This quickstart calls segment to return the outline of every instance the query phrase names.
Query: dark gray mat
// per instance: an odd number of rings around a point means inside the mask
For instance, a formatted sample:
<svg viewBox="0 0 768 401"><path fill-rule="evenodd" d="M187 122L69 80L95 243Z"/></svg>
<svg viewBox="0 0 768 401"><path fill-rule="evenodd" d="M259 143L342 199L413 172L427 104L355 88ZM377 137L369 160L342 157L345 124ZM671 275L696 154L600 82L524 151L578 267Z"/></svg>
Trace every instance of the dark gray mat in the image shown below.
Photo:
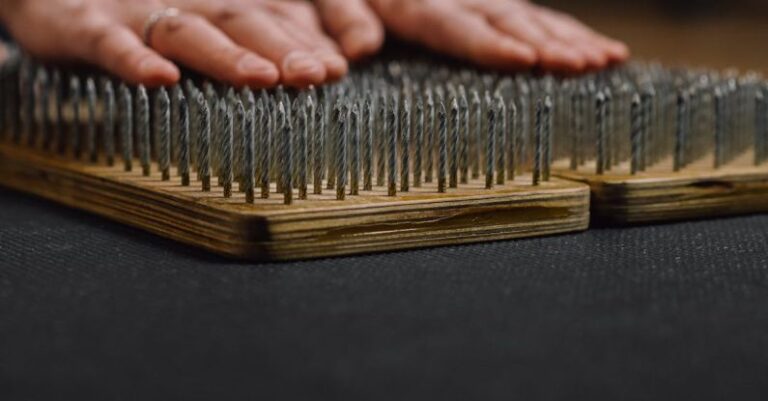
<svg viewBox="0 0 768 401"><path fill-rule="evenodd" d="M620 229L599 229L573 235L288 264L257 266L225 260L133 229L0 188L0 399L349 399L353 400L454 399L760 399L768 390L768 215Z"/></svg>

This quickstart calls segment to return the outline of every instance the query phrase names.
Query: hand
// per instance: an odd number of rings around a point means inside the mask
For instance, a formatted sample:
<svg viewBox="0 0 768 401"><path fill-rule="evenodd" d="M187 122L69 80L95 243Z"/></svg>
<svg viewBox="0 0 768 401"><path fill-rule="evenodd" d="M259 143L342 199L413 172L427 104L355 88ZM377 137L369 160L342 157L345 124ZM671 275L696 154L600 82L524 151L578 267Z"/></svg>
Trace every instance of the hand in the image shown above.
<svg viewBox="0 0 768 401"><path fill-rule="evenodd" d="M433 49L486 66L501 69L518 69L539 66L545 69L562 72L578 72L602 68L612 63L625 61L629 56L627 46L595 32L570 16L520 0L317 0L321 16L327 29L338 42L347 58L356 59L375 53L380 47L384 36L384 26L404 39L424 44Z"/></svg>
<svg viewBox="0 0 768 401"><path fill-rule="evenodd" d="M279 82L292 86L305 86L337 79L346 74L348 66L334 42L324 35L315 9L304 1L265 0L4 0L0 7L0 16L12 34L25 50L42 59L82 61L98 65L128 81L150 85L169 85L178 81L180 74L174 61L212 77L237 85L272 86ZM180 15L163 18L152 29L148 45L142 42L144 26L150 14L173 6L181 11Z"/></svg>

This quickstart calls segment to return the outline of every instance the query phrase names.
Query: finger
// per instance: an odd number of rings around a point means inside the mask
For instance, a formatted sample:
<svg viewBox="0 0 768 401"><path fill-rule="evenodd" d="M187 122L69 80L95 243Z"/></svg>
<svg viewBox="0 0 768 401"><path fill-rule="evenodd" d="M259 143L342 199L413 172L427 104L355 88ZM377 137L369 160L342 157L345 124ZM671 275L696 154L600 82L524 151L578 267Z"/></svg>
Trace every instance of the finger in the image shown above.
<svg viewBox="0 0 768 401"><path fill-rule="evenodd" d="M578 42L582 45L589 43L593 50L600 49L609 63L624 62L629 58L630 54L628 47L623 43L606 37L594 31L590 28L579 21L568 15L542 7L535 7L538 11L537 18L547 25L553 31L557 30L559 35L568 37Z"/></svg>
<svg viewBox="0 0 768 401"><path fill-rule="evenodd" d="M272 16L258 9L244 11L240 9L225 11L220 10L209 18L237 43L264 56L279 66L282 82L290 86L303 87L310 85L323 83L326 79L327 73L324 63L311 54L311 50L287 34L277 23Z"/></svg>
<svg viewBox="0 0 768 401"><path fill-rule="evenodd" d="M345 56L352 60L356 60L376 53L384 43L384 29L380 21L364 0L318 0L317 4L321 18L326 28L339 43Z"/></svg>
<svg viewBox="0 0 768 401"><path fill-rule="evenodd" d="M205 19L193 14L184 14L162 19L152 31L151 44L159 53L184 64L195 70L221 80L240 86L244 85L261 87L275 85L279 78L279 73L274 64L234 43L231 39Z"/></svg>
<svg viewBox="0 0 768 401"><path fill-rule="evenodd" d="M265 0L263 4L275 17L275 21L290 37L299 42L307 49L316 49L311 53L326 66L327 74L327 80L337 80L348 73L348 64L346 59L341 55L339 47L323 31L318 14L313 6L306 1L286 0Z"/></svg>
<svg viewBox="0 0 768 401"><path fill-rule="evenodd" d="M533 14L537 21L553 36L583 53L587 60L587 68L592 70L606 67L609 61L608 55L600 45L588 31L570 21L543 10Z"/></svg>
<svg viewBox="0 0 768 401"><path fill-rule="evenodd" d="M426 38L434 47L449 51L449 48L457 48L456 53L480 64L496 68L511 68L515 69L531 67L537 63L538 59L535 49L519 40L501 34L490 26L482 15L471 13L446 11L437 13L438 29L426 32ZM472 31L472 36L466 33Z"/></svg>
<svg viewBox="0 0 768 401"><path fill-rule="evenodd" d="M326 79L329 81L335 81L347 74L348 70L348 62L339 52L335 44L320 31L314 31L306 25L301 25L294 21L281 18L275 18L278 25L292 38L303 45L307 49L316 49L311 51L312 55L324 64L327 74Z"/></svg>
<svg viewBox="0 0 768 401"><path fill-rule="evenodd" d="M270 11L285 19L291 20L298 23L302 26L318 31L322 31L322 25L315 7L309 3L303 0L262 0L265 7Z"/></svg>
<svg viewBox="0 0 768 401"><path fill-rule="evenodd" d="M311 48L319 46L325 49L333 50L338 53L340 49L323 31L318 15L314 10L312 6L303 1L299 2L290 0L266 0L263 4L275 17L275 19L283 29L288 30L288 34L292 35L294 39Z"/></svg>
<svg viewBox="0 0 768 401"><path fill-rule="evenodd" d="M149 86L172 85L180 79L180 72L174 64L161 56L143 44L135 33L128 28L117 24L104 25L91 30L91 41L90 46L82 46L88 48L87 52L81 53L81 57L86 61L96 64L115 74L126 81L137 84L144 84Z"/></svg>
<svg viewBox="0 0 768 401"><path fill-rule="evenodd" d="M608 56L611 61L624 61L629 58L630 53L628 47L624 43L609 38L596 32L592 29L571 16L545 7L534 6L541 13L552 16L555 19L560 21L562 25L571 27L578 32L577 34L591 39L601 46L604 51L607 52Z"/></svg>
<svg viewBox="0 0 768 401"><path fill-rule="evenodd" d="M500 31L530 45L538 53L540 65L545 69L568 72L581 72L587 65L586 55L575 48L569 46L550 34L531 18L526 9L516 4L506 3L487 3L492 4L503 5L503 7L495 7L491 10L483 10L490 23Z"/></svg>
<svg viewBox="0 0 768 401"><path fill-rule="evenodd" d="M385 23L407 38L419 41L436 50L470 60L484 66L503 69L514 69L529 68L535 65L538 60L536 52L531 46L498 31L491 26L483 15L466 9L443 6L439 3L433 3L430 7L426 7L409 10L404 19L395 14L387 14Z"/></svg>
<svg viewBox="0 0 768 401"><path fill-rule="evenodd" d="M595 33L596 38L602 45L604 49L608 52L609 58L611 62L616 62L620 63L625 61L629 59L630 55L630 51L627 45L622 42L609 38L599 33Z"/></svg>

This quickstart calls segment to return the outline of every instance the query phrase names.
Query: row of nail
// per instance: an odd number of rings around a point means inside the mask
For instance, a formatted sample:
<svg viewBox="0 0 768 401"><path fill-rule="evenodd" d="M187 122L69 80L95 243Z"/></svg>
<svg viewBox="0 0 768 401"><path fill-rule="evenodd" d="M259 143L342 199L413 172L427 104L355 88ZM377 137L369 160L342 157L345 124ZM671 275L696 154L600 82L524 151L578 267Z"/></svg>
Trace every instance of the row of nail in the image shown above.
<svg viewBox="0 0 768 401"><path fill-rule="evenodd" d="M759 165L765 162L768 155L768 110L765 99L768 94L768 87L759 75L752 73L740 75L733 71L723 73L683 69L667 69L658 65L634 63L624 67L577 79L567 79L560 82L552 95L562 111L557 114L555 124L559 133L555 148L556 157L570 160L570 169L575 170L594 165L594 173L601 174L619 168L634 174L645 171L653 165L667 166L672 171L679 171L706 157L712 160L711 168L718 169L751 150L754 155L752 164Z"/></svg>
<svg viewBox="0 0 768 401"><path fill-rule="evenodd" d="M751 148L757 165L768 158L768 88L758 75L664 68L655 64L637 63L577 78L496 74L425 60L383 60L355 69L346 79L331 85L298 91L281 88L270 90L238 89L200 79L184 79L179 86L151 89L131 86L102 75L91 75L49 67L17 54L0 67L0 134L13 142L91 163L122 164L123 170L132 171L136 163L147 177L157 168L163 181L179 180L183 186L198 185L204 191L218 191L230 198L236 188L245 194L246 203L281 193L286 204L331 190L339 200L381 187L390 197L418 189L442 193L468 185L498 186L520 184L523 174L533 186L549 180L553 161L566 161L572 170L593 164L597 174L624 167L634 174L671 158L672 170L680 170L711 153L717 169Z"/></svg>
<svg viewBox="0 0 768 401"><path fill-rule="evenodd" d="M105 76L84 75L42 65L22 56L4 64L0 73L2 84L0 131L13 142L91 163L103 162L111 166L121 162L124 171L132 171L137 163L145 177L158 170L163 181L174 180L173 170L183 186L192 185L195 178L203 191L220 191L229 199L237 187L249 202L281 193L286 204L331 189L339 200L383 186L390 197L419 188L444 193L477 180L489 189L501 185L511 185L519 171L530 173L532 186L549 180L553 105L549 96L515 103L504 83L472 71L449 71L450 78L441 83L401 72L409 68L392 63L375 65L333 85L298 91L283 89L252 91L187 78L178 86L148 90L143 86L132 87Z"/></svg>

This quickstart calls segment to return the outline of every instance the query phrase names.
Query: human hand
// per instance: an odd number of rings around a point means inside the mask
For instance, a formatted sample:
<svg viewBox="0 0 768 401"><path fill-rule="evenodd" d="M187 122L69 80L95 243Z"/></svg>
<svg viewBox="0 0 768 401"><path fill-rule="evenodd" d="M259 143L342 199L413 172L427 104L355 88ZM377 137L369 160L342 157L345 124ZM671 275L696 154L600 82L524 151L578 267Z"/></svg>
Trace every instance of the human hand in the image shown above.
<svg viewBox="0 0 768 401"><path fill-rule="evenodd" d="M279 82L292 86L305 86L337 79L346 74L348 67L333 41L324 34L314 7L302 1L268 0L4 0L0 6L0 16L12 34L25 50L38 58L71 61L83 61L97 65L131 82L149 85L168 85L177 82L181 74L174 61L206 75L237 85L272 86ZM160 19L152 29L148 43L143 43L144 25L151 15L169 7L177 8L181 14Z"/></svg>
<svg viewBox="0 0 768 401"><path fill-rule="evenodd" d="M384 26L404 39L421 43L433 49L489 67L504 69L519 69L539 66L548 70L570 73L602 68L612 63L625 61L630 55L624 44L599 34L570 16L520 0L316 0L325 26L340 45L345 55L351 59L357 59L374 53L380 48L384 37Z"/></svg>

